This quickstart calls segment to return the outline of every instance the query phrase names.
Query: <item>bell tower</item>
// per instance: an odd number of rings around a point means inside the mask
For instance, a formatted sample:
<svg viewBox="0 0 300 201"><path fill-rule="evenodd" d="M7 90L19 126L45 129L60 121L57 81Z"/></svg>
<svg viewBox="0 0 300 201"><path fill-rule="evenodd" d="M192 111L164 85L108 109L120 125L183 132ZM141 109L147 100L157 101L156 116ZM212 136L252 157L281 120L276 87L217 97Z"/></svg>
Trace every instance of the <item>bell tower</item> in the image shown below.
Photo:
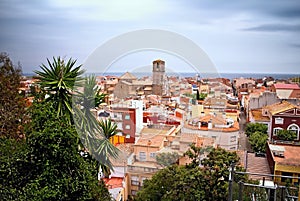
<svg viewBox="0 0 300 201"><path fill-rule="evenodd" d="M153 73L152 77L153 81L152 92L154 95L160 95L160 97L163 93L163 87L165 80L165 61L161 60L157 60L153 61L153 68L152 73Z"/></svg>

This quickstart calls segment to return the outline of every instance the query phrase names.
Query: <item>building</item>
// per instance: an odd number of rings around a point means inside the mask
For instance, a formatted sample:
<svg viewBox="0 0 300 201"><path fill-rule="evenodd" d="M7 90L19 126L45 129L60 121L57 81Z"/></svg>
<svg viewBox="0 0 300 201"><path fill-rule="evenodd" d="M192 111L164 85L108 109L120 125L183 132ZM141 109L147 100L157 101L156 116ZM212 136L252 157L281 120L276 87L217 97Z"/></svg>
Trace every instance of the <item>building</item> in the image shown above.
<svg viewBox="0 0 300 201"><path fill-rule="evenodd" d="M298 84L290 84L278 83L271 86L271 91L276 92L277 96L281 99L300 99L300 88Z"/></svg>
<svg viewBox="0 0 300 201"><path fill-rule="evenodd" d="M269 144L268 142L266 152L269 165L272 174L277 175L283 176L300 177L300 146L287 145L281 144ZM274 177L274 182L278 184L283 185L287 182L288 178L276 177ZM299 180L300 179L294 178L289 180L290 184L295 185L299 185Z"/></svg>
<svg viewBox="0 0 300 201"><path fill-rule="evenodd" d="M177 162L178 164L183 165L190 162L190 159L182 155L187 151L193 142L198 147L215 146L214 139L200 136L196 134L186 133L181 133L181 126L159 125L151 125L146 127L141 131L141 135L137 141L133 146L134 150L132 157L132 161L128 164L127 168L127 172L125 181L126 183L125 198L136 195L137 192L143 185L144 180L150 178L158 171L164 167L156 162L156 155L159 154L169 152L176 152L180 157ZM202 156L204 159L205 155Z"/></svg>
<svg viewBox="0 0 300 201"><path fill-rule="evenodd" d="M126 197L130 196L134 196L141 187L143 185L143 181L148 178L151 178L156 172L162 168L159 164L156 163L156 153L160 150L165 146L165 141L167 140L167 136L172 134L176 130L175 126L156 125L152 125L142 129L140 136L136 143L133 145L134 151L132 157L132 161L128 164L127 169L125 189L126 189L125 194Z"/></svg>
<svg viewBox="0 0 300 201"><path fill-rule="evenodd" d="M296 136L295 142L299 142L300 140L299 131L300 133L300 107L290 103L286 101L281 101L283 102L276 103L262 108L262 116L265 116L270 118L270 138L273 142L274 141L278 140L276 136L279 130L285 129L286 130L291 130L296 133L297 137Z"/></svg>
<svg viewBox="0 0 300 201"><path fill-rule="evenodd" d="M187 133L192 133L197 134L200 136L214 138L216 146L218 146L227 150L238 150L239 132L239 126L238 122L230 118L226 118L225 114L221 115L213 114L208 114L202 113L200 117L189 119L182 129L182 132Z"/></svg>
<svg viewBox="0 0 300 201"><path fill-rule="evenodd" d="M111 120L115 122L117 125L118 130L121 130L120 135L116 135L113 140L112 138L114 144L123 143L133 143L135 142L136 134L140 132L140 131L143 127L143 102L140 100L128 100L128 101L121 103L116 104L112 104L109 111Z"/></svg>
<svg viewBox="0 0 300 201"><path fill-rule="evenodd" d="M153 67L152 74L153 72L152 80L153 78L152 94L157 95L158 95L162 96L164 91L163 92L165 81L165 61L160 60L157 60L153 61Z"/></svg>
<svg viewBox="0 0 300 201"><path fill-rule="evenodd" d="M114 96L119 98L122 99L127 97L136 95L136 89L133 84L133 82L137 80L137 78L135 76L128 72L124 73L119 79L119 82L115 85L113 93L114 93Z"/></svg>

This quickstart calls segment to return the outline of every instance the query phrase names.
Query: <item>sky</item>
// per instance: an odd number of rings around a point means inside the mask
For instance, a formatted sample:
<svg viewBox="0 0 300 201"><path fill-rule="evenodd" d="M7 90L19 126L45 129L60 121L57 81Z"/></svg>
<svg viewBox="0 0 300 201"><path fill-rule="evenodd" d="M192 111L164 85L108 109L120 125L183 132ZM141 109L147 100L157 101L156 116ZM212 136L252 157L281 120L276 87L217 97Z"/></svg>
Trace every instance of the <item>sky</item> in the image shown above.
<svg viewBox="0 0 300 201"><path fill-rule="evenodd" d="M217 71L221 73L227 72L244 73L299 73L300 65L300 0L264 0L225 1L217 0L189 0L185 1L163 0L112 0L108 1L96 0L25 0L0 0L0 52L7 52L14 63L20 62L24 73L30 73L34 70L39 70L40 65L47 62L47 58L51 59L58 56L76 59L78 64L84 64L91 54L99 47L109 41L123 34L138 30L150 29L170 31L180 35L194 42L204 51L214 64ZM124 71L135 70L143 66L151 65L152 61L159 58L166 61L166 66L174 71L185 72L190 71L189 64L177 56L161 51L140 50L123 55L109 66L110 71ZM97 69L85 69L89 72L98 70Z"/></svg>

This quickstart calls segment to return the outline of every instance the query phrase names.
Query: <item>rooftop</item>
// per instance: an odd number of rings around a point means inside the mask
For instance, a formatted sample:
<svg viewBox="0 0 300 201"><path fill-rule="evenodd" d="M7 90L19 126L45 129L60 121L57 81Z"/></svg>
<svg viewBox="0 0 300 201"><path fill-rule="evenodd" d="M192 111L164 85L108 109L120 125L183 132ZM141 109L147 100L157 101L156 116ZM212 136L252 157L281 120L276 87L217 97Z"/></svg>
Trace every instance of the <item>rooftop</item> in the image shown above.
<svg viewBox="0 0 300 201"><path fill-rule="evenodd" d="M138 139L138 140L135 145L136 146L143 146L156 147L160 147L163 142L163 141L165 137L164 135L158 135L151 134L147 135L144 135Z"/></svg>
<svg viewBox="0 0 300 201"><path fill-rule="evenodd" d="M265 108L269 110L269 112L273 115L278 113L283 112L287 110L293 109L297 106L290 103L286 101L284 101L270 105L266 106Z"/></svg>
<svg viewBox="0 0 300 201"><path fill-rule="evenodd" d="M132 74L128 72L127 72L121 76L120 79L123 80L136 80L137 78Z"/></svg>
<svg viewBox="0 0 300 201"><path fill-rule="evenodd" d="M122 181L123 183L123 178L115 177L111 177L113 178L103 178L103 180L108 188L108 189L119 188L123 186Z"/></svg>
<svg viewBox="0 0 300 201"><path fill-rule="evenodd" d="M291 84L277 83L278 84L274 84L274 87L277 89L300 89L299 85L297 84Z"/></svg>
<svg viewBox="0 0 300 201"><path fill-rule="evenodd" d="M273 158L276 163L281 165L298 166L299 168L300 164L300 146L286 145L282 145L276 144L275 146L271 144L269 144L271 151L273 147L275 149L277 150L285 152L284 153L284 157L276 156L275 157L273 153Z"/></svg>
<svg viewBox="0 0 300 201"><path fill-rule="evenodd" d="M270 119L268 116L263 116L262 113L262 109L252 109L251 112L251 114L255 121L268 121L269 123Z"/></svg>

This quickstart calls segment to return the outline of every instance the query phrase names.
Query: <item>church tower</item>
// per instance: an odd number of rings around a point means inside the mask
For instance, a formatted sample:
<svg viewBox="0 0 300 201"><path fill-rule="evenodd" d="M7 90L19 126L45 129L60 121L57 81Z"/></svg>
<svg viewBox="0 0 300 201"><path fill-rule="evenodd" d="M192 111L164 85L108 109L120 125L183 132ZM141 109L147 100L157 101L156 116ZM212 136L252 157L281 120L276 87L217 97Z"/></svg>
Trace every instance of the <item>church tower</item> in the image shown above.
<svg viewBox="0 0 300 201"><path fill-rule="evenodd" d="M153 68L152 73L153 73L152 77L153 81L152 92L154 95L160 95L160 97L163 93L163 88L165 80L165 61L160 60L157 60L153 61Z"/></svg>

